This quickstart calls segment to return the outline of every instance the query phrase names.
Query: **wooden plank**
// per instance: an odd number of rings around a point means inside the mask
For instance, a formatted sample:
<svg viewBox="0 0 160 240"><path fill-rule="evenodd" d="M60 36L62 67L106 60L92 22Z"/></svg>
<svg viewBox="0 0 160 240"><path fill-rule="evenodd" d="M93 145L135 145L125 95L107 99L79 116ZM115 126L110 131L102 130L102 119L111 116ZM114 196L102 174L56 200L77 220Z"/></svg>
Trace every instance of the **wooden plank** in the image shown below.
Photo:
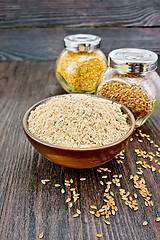
<svg viewBox="0 0 160 240"><path fill-rule="evenodd" d="M75 28L71 29L51 29L24 29L0 30L0 61L9 60L55 60L63 49L63 40L66 35L74 34L79 33L86 33L99 35L102 39L102 43L101 45L102 49L106 55L112 50L118 48L128 47L145 48L160 53L160 28L130 28L102 28L90 29L92 28L78 29Z"/></svg>
<svg viewBox="0 0 160 240"><path fill-rule="evenodd" d="M74 27L91 27L114 26L160 26L160 5L158 0L153 1L145 0L141 1L137 0L133 1L129 0L122 0L118 2L116 0L108 1L95 1L89 0L83 1L63 0L59 1L57 0L51 1L47 0L41 1L33 0L35 1L9 1L9 3L1 0L0 3L1 12L0 15L0 28L39 27L63 27L67 26Z"/></svg>
<svg viewBox="0 0 160 240"><path fill-rule="evenodd" d="M101 178L106 172L98 173L96 169L80 170L69 169L63 168L52 163L45 159L34 150L27 140L23 132L21 120L24 113L31 105L40 100L49 96L64 93L61 87L55 78L53 69L55 61L25 61L21 62L0 62L0 69L0 153L0 239L11 239L15 240L20 239L38 239L39 233L44 232L44 239L51 240L71 239L72 240L78 239L89 240L97 239L95 234L102 233L103 237L100 239L129 240L156 240L160 239L160 224L154 220L160 215L160 185L159 187L160 175L158 172L160 168L157 162L145 159L146 163L155 167L157 171L151 171L151 169L143 169L143 174L139 176L145 178L147 190L152 194L153 206L146 207L142 198L138 190L134 188L133 183L129 176L135 174L139 165L135 162L139 160L134 150L136 148L153 152L157 149L154 144L160 145L160 109L159 107L142 128L143 132L150 135L155 144L149 142L145 137L142 143L138 142L139 137L135 136L133 141L126 147L126 151L124 159L122 163L118 163L115 159L111 161L103 166L111 170L111 173L107 172L107 180L103 179L104 182L110 180L114 174L122 174L121 187L131 193L137 193L138 210L135 212L126 205L119 195L119 187L112 184L111 188L114 194L115 202L118 210L115 216L110 216L109 220L111 224L109 225L104 224L104 217L96 218L89 213L90 205L93 204L100 208L103 204L103 195L105 187L99 184ZM64 180L72 178L74 182L71 186L75 186L80 195L79 200L74 204L73 208L69 209L65 200L70 196L70 192L68 188L64 186ZM55 188L55 183L59 183L67 190L63 195L60 191L60 188ZM81 210L81 215L77 218L72 218L77 208ZM44 186L41 182L42 179L49 179L52 181ZM147 227L142 225L145 219L148 223ZM86 181L80 181L80 177L86 177ZM159 163L160 158L156 157Z"/></svg>

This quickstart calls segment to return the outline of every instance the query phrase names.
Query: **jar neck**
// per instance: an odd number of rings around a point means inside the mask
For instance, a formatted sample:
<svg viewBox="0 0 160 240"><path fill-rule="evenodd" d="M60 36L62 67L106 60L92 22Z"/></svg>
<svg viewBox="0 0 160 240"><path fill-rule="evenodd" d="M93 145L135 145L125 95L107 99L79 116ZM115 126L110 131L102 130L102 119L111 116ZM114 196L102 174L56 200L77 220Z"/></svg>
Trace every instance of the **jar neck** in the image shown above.
<svg viewBox="0 0 160 240"><path fill-rule="evenodd" d="M132 77L146 76L154 72L154 71L139 72L127 72L119 70L120 69L113 68L109 66L108 69L110 69L114 71L116 73L120 75L128 76L129 78L129 76Z"/></svg>
<svg viewBox="0 0 160 240"><path fill-rule="evenodd" d="M83 54L87 53L91 53L96 51L100 49L101 48L92 48L94 49L87 48L83 46L80 46L76 48L71 48L65 47L66 50L74 53L83 53L81 54L85 53Z"/></svg>

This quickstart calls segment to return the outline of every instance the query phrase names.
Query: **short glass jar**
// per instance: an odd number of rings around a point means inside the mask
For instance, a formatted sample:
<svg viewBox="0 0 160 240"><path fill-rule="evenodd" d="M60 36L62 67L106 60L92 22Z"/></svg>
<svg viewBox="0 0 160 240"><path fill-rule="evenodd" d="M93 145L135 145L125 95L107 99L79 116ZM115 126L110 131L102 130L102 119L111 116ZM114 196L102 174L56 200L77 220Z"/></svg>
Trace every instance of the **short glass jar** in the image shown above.
<svg viewBox="0 0 160 240"><path fill-rule="evenodd" d="M117 49L110 52L108 56L108 67L102 76L97 85L96 90L96 94L116 101L127 107L131 110L135 117L136 121L136 128L142 125L158 106L160 103L160 78L156 71L158 58L157 54L151 51L143 49L124 48L122 49Z"/></svg>
<svg viewBox="0 0 160 240"><path fill-rule="evenodd" d="M57 60L56 65L56 76L58 80L64 89L69 93L90 93L94 92L98 81L105 70L106 70L107 66L106 62L106 58L102 51L100 50L100 46L101 38L97 36L93 35L85 34L76 34L74 35L66 36L64 39L64 44L65 48L60 55Z"/></svg>

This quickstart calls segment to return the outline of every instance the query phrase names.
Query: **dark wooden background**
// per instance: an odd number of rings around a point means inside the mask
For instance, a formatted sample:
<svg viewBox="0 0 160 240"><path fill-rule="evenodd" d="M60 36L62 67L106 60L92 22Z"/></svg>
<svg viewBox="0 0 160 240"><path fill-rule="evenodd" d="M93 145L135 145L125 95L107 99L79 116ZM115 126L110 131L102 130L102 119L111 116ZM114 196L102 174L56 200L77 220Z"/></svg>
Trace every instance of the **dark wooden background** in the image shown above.
<svg viewBox="0 0 160 240"><path fill-rule="evenodd" d="M111 225L105 225L102 218L96 218L89 213L91 203L101 207L104 187L99 184L101 174L94 169L83 170L65 169L50 162L37 153L31 146L24 135L21 122L23 115L28 108L39 100L53 95L65 93L56 79L54 71L55 61L63 47L63 39L67 34L82 33L89 33L99 35L102 39L102 49L106 55L113 49L123 47L133 47L150 49L160 55L160 0L149 1L145 0L139 1L122 0L102 1L91 0L81 1L65 0L61 1L37 0L17 1L0 1L0 124L0 239L7 240L33 240L38 239L39 233L44 232L44 240L95 240L97 233L102 233L104 240L160 240L160 224L154 220L160 215L160 182L159 165L152 163L156 168L155 173L145 168L142 176L146 181L146 185L153 198L154 207L145 207L143 198L138 194L138 211L134 212L126 206L119 196L117 187L112 188L118 210L117 214L109 219ZM115 159L104 166L112 170L112 174L108 174L108 178L115 174L122 174L122 187L131 192L136 192L129 178L130 174L135 174L137 157L134 149L139 147L144 150L155 152L154 144L150 143L145 139L140 144L136 135L126 148L124 163L118 164ZM64 186L64 179L73 178L81 198L73 208L69 210L65 201L68 196L67 189L64 195L60 194L60 190L53 185L59 183ZM142 127L143 133L150 134L155 144L160 145L160 107ZM77 206L83 213L76 219L72 218ZM52 179L46 186L41 183L41 179ZM80 177L87 177L85 182L79 181ZM149 223L146 227L142 225L145 220ZM158 71L160 73L160 63Z"/></svg>

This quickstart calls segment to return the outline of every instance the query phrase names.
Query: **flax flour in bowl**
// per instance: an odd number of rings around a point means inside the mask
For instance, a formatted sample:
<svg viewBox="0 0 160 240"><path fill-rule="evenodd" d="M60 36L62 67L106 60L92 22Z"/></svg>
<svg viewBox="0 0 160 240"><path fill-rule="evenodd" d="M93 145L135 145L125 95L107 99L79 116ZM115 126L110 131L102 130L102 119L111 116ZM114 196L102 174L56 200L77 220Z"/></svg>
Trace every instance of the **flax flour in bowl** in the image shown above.
<svg viewBox="0 0 160 240"><path fill-rule="evenodd" d="M24 116L23 123L24 130L29 140L36 149L46 158L58 164L65 166L79 168L85 168L97 166L111 159L122 150L122 149L127 143L134 129L135 120L131 112L123 106L105 98L93 95L77 94L66 94L68 95L55 96L51 98L43 100L30 108Z"/></svg>

